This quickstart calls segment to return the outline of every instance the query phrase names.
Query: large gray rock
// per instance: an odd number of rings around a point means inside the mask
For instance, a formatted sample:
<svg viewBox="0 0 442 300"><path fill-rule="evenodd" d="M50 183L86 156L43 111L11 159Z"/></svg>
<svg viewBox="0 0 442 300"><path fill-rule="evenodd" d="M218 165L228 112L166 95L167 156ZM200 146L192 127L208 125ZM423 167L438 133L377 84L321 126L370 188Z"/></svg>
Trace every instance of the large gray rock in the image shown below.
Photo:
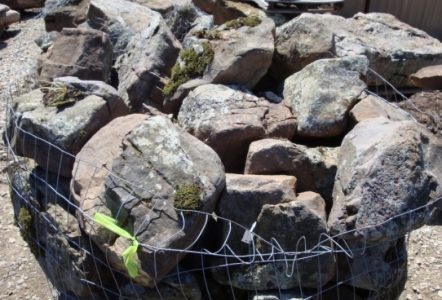
<svg viewBox="0 0 442 300"><path fill-rule="evenodd" d="M324 59L313 62L301 71L291 76L285 80L282 88L284 97L292 103L292 110L298 122L297 131L297 135L302 137L325 138L339 136L344 130L347 124L348 113L355 103L357 99L366 87L365 83L359 78L367 73L368 61L364 56L353 56L344 58L332 59Z"/></svg>
<svg viewBox="0 0 442 300"><path fill-rule="evenodd" d="M214 149L222 160L227 172L243 173L243 169L248 148L251 142L267 137L291 139L295 132L296 121L288 108L282 104L273 104L263 98L258 98L245 90L241 91L239 87L235 86L228 87L220 85L207 84L199 87L192 91L184 101L178 116L178 122L184 129Z"/></svg>
<svg viewBox="0 0 442 300"><path fill-rule="evenodd" d="M112 45L106 34L97 30L87 29L80 29L66 28L61 31L51 48L48 52L41 55L38 60L38 81L43 82L52 81L53 78L64 76L74 76L84 80L97 80L109 83L112 64Z"/></svg>
<svg viewBox="0 0 442 300"><path fill-rule="evenodd" d="M401 109L396 105L380 98L375 96L370 95L359 102L353 107L349 114L349 119L350 123L355 124L359 123L365 120L381 117L383 117L392 121L399 121L412 120L411 115Z"/></svg>
<svg viewBox="0 0 442 300"><path fill-rule="evenodd" d="M47 32L56 31L61 32L63 28L75 28L87 20L88 11L91 0L77 0L71 1L47 0L45 4L45 15L44 13L45 28Z"/></svg>
<svg viewBox="0 0 442 300"><path fill-rule="evenodd" d="M419 71L415 73L410 75L410 80L413 85L420 87L424 89L437 90L442 90L442 65L434 65L436 66L431 66L420 69Z"/></svg>
<svg viewBox="0 0 442 300"><path fill-rule="evenodd" d="M274 50L274 36L275 26L273 20L266 18L260 19L256 17L257 22L256 26L242 26L226 28L227 23L220 27L207 31L195 31L193 37L187 37L183 44L184 49L188 51L193 51L194 55L204 60L204 57L213 57L214 60L208 61L202 72L188 75L187 81L193 79L197 78L208 83L230 85L236 84L244 86L249 89L253 89L258 82L266 73L271 63ZM184 53L180 53L180 57L174 69L178 68L180 72L176 70L167 86L165 90L166 97L164 105L172 107L170 111L176 114L182 101L187 94L183 96L175 95L175 91L180 89L181 72L191 73L192 69L196 63L193 59L186 58ZM170 87L177 85L177 90Z"/></svg>
<svg viewBox="0 0 442 300"><path fill-rule="evenodd" d="M70 179L75 158L73 156L77 154L85 143L102 127L115 118L126 115L129 110L115 89L99 81L82 81L75 78L61 78L44 92L38 89L14 99L12 105L15 115L10 125L10 131L12 139L12 143L17 155L25 156L33 159L43 168Z"/></svg>
<svg viewBox="0 0 442 300"><path fill-rule="evenodd" d="M335 56L342 57L356 55L364 55L370 60L370 67L396 87L406 87L411 85L408 76L424 67L442 63L442 43L420 30L401 22L393 16L388 14L374 13L365 14L358 13L353 18L345 19L339 16L323 14L303 14L277 29L275 63L272 67L272 72L279 83L292 73L296 72L313 60ZM380 85L384 84L375 76L371 74L367 77L369 85Z"/></svg>
<svg viewBox="0 0 442 300"><path fill-rule="evenodd" d="M289 174L297 178L297 191L302 192L311 191L319 193L327 202L327 209L330 210L332 203L332 193L335 175L337 170L339 148L321 147L311 148L301 145L295 144L289 141L274 139L263 139L258 141L251 143L248 151L245 169L245 174Z"/></svg>
<svg viewBox="0 0 442 300"><path fill-rule="evenodd" d="M184 250L193 244L203 229L205 214L187 211L196 210L210 214L215 208L216 203L225 185L225 175L221 162L215 152L206 145L177 127L169 120L161 116L150 117L143 115L133 114L113 121L93 136L78 155L71 186L72 198L82 211L79 215L80 225L83 229L107 256L109 263L115 268L123 273L127 271L122 259L122 254L131 244L130 240L111 234L108 230L96 223L90 221L97 211L118 219L118 225L135 235L141 245L135 255L139 274L134 280L142 285L152 288L159 281L176 265L185 254Z"/></svg>
<svg viewBox="0 0 442 300"><path fill-rule="evenodd" d="M12 24L20 21L20 13L14 10L11 10L8 6L1 4L0 5L0 34L3 33L3 30Z"/></svg>
<svg viewBox="0 0 442 300"><path fill-rule="evenodd" d="M328 220L329 227L332 234L343 234L346 239L373 243L397 238L412 230L420 227L429 220L434 205L427 205L441 193L442 173L442 141L436 137L424 127L413 121L392 122L384 118L368 119L358 124L343 140L339 156L339 162L333 194L334 198L333 207ZM422 206L426 206L421 209L412 211Z"/></svg>
<svg viewBox="0 0 442 300"><path fill-rule="evenodd" d="M125 51L128 45L137 34L141 34L149 25L153 18L158 18L159 15L146 7L136 3L123 0L108 1L104 0L91 0L91 1L88 13L88 21L84 26L105 32L107 34L113 45L114 59L125 53Z"/></svg>
<svg viewBox="0 0 442 300"><path fill-rule="evenodd" d="M7 6L11 9L17 9L17 10L33 8L40 8L44 7L45 3L45 0L0 0L0 4L3 4Z"/></svg>
<svg viewBox="0 0 442 300"><path fill-rule="evenodd" d="M346 245L342 244L346 252L340 252L337 256L337 267L339 271L339 279L354 287L374 291L379 295L383 295L382 299L398 299L393 297L387 297L388 293L394 293L401 280L407 271L407 253L404 236L399 238L374 244L367 244L362 242L346 241Z"/></svg>
<svg viewBox="0 0 442 300"><path fill-rule="evenodd" d="M255 230L255 240L254 245L259 256L251 256L238 266L229 268L229 275L226 271L226 267L212 269L212 273L215 279L224 284L230 284L241 289L251 290L288 289L299 287L308 288L320 288L333 278L335 271L335 261L332 251L326 251L318 245L331 248L331 243L327 236L327 229L325 215L325 204L323 199L317 198L320 203L314 205L314 209L308 207L312 202L296 201L272 205L268 204L264 205L257 219L257 224ZM248 263L253 257L254 261Z"/></svg>
<svg viewBox="0 0 442 300"><path fill-rule="evenodd" d="M129 105L131 112L140 112L144 103L158 108L162 108L164 96L162 91L167 80L171 74L171 70L176 61L181 46L172 33L159 13L151 12L138 17L148 26L137 28L137 33L131 40L124 53L118 57L116 64L119 77L119 85L118 89L124 99ZM123 6L127 1L121 1ZM126 18L131 18L129 13ZM121 41L124 43L124 35ZM136 22L132 24L136 27ZM116 13L118 17L118 9Z"/></svg>
<svg viewBox="0 0 442 300"><path fill-rule="evenodd" d="M97 261L106 261L104 257L99 250L80 229L75 214L76 209L69 202L69 180L38 167L31 169L31 164L27 164L30 169L18 167L10 171L11 189L11 198L14 209L14 215L23 237L51 284L60 292L71 292L80 297L90 296L97 288L93 285L107 286L111 277L110 270Z"/></svg>

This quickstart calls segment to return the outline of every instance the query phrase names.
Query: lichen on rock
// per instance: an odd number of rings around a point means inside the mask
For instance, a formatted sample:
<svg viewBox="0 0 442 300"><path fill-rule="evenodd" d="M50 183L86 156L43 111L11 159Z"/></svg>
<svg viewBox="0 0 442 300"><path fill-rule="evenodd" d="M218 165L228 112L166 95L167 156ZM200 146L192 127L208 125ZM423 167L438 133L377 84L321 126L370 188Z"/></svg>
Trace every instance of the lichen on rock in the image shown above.
<svg viewBox="0 0 442 300"><path fill-rule="evenodd" d="M234 29L236 29L244 26L253 27L257 26L257 25L261 24L262 20L257 16L250 16L248 17L241 17L237 19L229 21L225 23L225 30Z"/></svg>

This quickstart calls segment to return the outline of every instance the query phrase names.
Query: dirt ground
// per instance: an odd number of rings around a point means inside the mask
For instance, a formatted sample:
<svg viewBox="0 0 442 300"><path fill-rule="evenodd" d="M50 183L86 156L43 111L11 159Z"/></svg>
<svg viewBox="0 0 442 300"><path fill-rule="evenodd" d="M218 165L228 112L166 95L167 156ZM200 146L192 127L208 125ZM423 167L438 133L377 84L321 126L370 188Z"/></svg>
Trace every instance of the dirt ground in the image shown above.
<svg viewBox="0 0 442 300"><path fill-rule="evenodd" d="M18 229L14 224L13 211L9 196L9 189L5 175L6 167L8 163L7 149L2 141L0 148L0 168L1 172L0 191L1 206L0 211L0 299L58 299L58 293L54 292L26 244L21 237ZM442 224L442 215L436 225L426 226L409 234L408 245L409 258L408 271L408 280L405 288L399 300L427 299L432 300L442 299ZM43 19L32 19L37 15L33 13L25 13L23 17L23 21L12 26L0 39L0 97L1 101L0 112L0 129L3 133L5 126L5 116L6 112L3 97L11 83L20 82L22 76L32 65L39 54L39 49L33 41L37 37L44 32Z"/></svg>

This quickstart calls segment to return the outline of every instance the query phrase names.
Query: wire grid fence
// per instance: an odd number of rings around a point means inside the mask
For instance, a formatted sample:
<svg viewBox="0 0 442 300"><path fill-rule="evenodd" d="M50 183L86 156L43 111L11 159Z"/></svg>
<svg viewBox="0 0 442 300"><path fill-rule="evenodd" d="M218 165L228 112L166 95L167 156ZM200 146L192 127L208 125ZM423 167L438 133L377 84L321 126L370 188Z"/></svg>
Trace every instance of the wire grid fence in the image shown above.
<svg viewBox="0 0 442 300"><path fill-rule="evenodd" d="M373 244L363 240L357 243L349 242L346 238L352 231L330 236L326 232L318 234L317 240L307 240L305 236L298 236L288 248L275 238L264 238L253 232L252 228L211 213L198 212L175 208L170 201L151 191L127 181L104 167L78 158L43 139L21 128L18 123L20 116L11 105L17 94L33 90L33 76L29 73L25 81L30 83L25 90L21 87L22 83L11 84L4 100L7 110L6 120L7 128L4 138L10 160L7 176L10 186L15 218L24 238L51 282L68 299L289 299L362 299L390 299L398 296L406 276L407 252L407 235ZM154 199L150 210L139 227L133 229L133 236L163 214L168 214L179 226L156 244L139 244L140 252L146 252L151 263L148 273L149 287L129 277L125 266L117 263L120 258L111 247L117 238L109 233L101 246L89 236L99 235L93 216L103 206L107 206L106 197L113 187L109 184L104 191L101 204L87 209L83 207L88 191L79 199L74 199L71 192L72 185L70 180L47 170L52 157L57 157L61 169L63 159L75 162L73 178L79 168L87 168L90 174L89 187L97 178L97 174L104 174L107 179L128 191L125 200L113 210L116 221L122 219L127 204L137 199L139 194L150 195ZM355 230L360 236L366 236L373 228L394 223L406 224L418 214L430 215L442 199L440 197L423 206L411 209L382 223ZM196 224L187 224L189 214L198 219L195 232L190 240L182 247L167 247L170 241L186 233L187 228ZM375 76L380 86L397 99L404 100L408 99L371 69L369 76ZM46 164L37 165L31 153L37 153L37 149L47 152ZM386 290L376 291L358 288L360 281L375 286L384 286ZM375 263L369 253L389 253L381 259L381 263ZM165 260L174 267L166 272L161 266ZM221 232L218 243L210 243L212 236ZM359 267L357 274L351 265L356 263ZM11 139L20 137L21 143L14 143ZM28 153L28 158L20 157L17 153ZM222 288L213 279L223 283ZM223 228L219 232L213 228ZM366 90L370 94L377 94Z"/></svg>

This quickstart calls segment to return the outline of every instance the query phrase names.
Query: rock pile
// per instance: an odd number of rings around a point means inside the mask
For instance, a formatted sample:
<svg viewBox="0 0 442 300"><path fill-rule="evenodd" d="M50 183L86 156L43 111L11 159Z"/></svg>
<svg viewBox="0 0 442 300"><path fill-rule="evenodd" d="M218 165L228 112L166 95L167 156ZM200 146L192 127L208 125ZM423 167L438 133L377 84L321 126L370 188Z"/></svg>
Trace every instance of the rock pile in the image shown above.
<svg viewBox="0 0 442 300"><path fill-rule="evenodd" d="M416 118L364 90L375 83L368 68L372 68L397 86L409 86L407 76L424 66L442 62L442 43L386 14L359 14L349 20L336 16L304 14L279 27L263 13L251 16L247 10L235 15L228 0L216 14L213 8L217 1L193 1L216 16L201 16L190 2L174 3L174 18L163 19L173 9L170 1L91 0L71 2L45 16L47 31L59 31L37 39L46 51L38 60L37 88L12 100L11 117L5 136L13 151L27 164L10 166L9 173L15 216L25 238L53 284L61 291L78 298L116 299L120 297L147 299L248 299L249 292L257 299L282 299L297 297L347 295L359 300L369 295L393 300L406 275L406 256L404 234L425 224L441 205L435 202L442 192L442 143L438 119ZM115 219L115 225L135 237L131 240L112 231L93 218L97 212ZM133 248L135 238L139 245L132 258L137 275L128 275L128 250ZM191 24L178 34L178 15Z"/></svg>

